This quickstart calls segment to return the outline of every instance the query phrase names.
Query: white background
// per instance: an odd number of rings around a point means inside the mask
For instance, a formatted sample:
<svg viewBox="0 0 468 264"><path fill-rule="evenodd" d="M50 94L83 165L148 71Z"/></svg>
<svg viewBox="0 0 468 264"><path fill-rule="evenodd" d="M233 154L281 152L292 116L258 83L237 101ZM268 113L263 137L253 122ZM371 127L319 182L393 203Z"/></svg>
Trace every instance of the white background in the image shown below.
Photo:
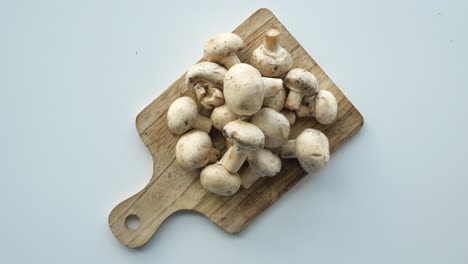
<svg viewBox="0 0 468 264"><path fill-rule="evenodd" d="M56 1L8 1L0 0L0 201L0 263L347 263L451 263L468 263L468 175L467 170L468 122L468 6L466 1L287 1L279 2L257 1L194 1L190 4L172 1ZM319 174L307 177L238 235L225 233L202 216L194 213L179 213L170 218L144 248L137 250L125 248L113 237L107 224L108 214L115 205L144 187L152 175L152 159L137 134L134 123L137 114L202 56L203 42L215 34L232 30L260 7L269 7L364 115L365 125L357 135L335 153L327 168Z"/></svg>

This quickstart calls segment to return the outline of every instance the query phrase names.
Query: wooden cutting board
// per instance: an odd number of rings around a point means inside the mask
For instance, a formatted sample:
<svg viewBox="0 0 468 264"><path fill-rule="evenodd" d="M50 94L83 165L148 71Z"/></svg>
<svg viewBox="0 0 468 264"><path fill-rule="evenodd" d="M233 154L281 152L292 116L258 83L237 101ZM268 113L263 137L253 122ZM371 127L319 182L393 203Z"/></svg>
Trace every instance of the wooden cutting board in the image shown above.
<svg viewBox="0 0 468 264"><path fill-rule="evenodd" d="M284 160L282 170L277 176L261 178L250 189L242 189L231 197L223 197L207 192L200 184L198 172L189 173L180 168L175 160L174 150L178 137L169 132L166 122L166 113L171 103L178 97L189 96L195 98L194 93L184 85L184 74L136 117L136 126L141 138L151 152L154 163L154 173L148 185L138 193L117 205L111 212L108 220L111 229L116 238L128 247L134 248L144 245L154 234L163 222L177 210L191 210L201 213L225 231L232 233L239 232L303 178L306 174L295 159ZM317 78L321 88L331 91L337 98L339 109L337 120L334 124L326 126L317 124L313 118L300 118L291 128L290 138L295 138L303 129L312 127L320 130L328 136L332 153L355 133L363 124L363 117L305 50L268 9L260 9L233 31L243 39L246 46L239 55L240 61L249 63L249 58L253 50L261 44L265 31L275 24L281 31L280 44L292 54L295 66L311 71ZM141 224L135 231L127 227L126 221L128 217L138 218ZM213 136L219 138L221 134L214 132Z"/></svg>

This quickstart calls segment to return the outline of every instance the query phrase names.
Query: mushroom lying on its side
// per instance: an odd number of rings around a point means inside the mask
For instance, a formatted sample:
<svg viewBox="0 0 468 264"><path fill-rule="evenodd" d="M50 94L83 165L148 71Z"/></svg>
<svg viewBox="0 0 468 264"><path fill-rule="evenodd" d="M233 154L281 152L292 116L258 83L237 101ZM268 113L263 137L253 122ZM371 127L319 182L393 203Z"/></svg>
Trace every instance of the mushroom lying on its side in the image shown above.
<svg viewBox="0 0 468 264"><path fill-rule="evenodd" d="M200 62L191 67L185 76L185 82L188 87L194 90L198 100L203 107L208 110L211 110L215 107L222 105L224 102L224 98L222 93L224 78L227 71L224 67L212 62Z"/></svg>
<svg viewBox="0 0 468 264"><path fill-rule="evenodd" d="M312 96L316 94L318 89L318 82L315 76L311 73L303 69L299 68L296 68L289 71L284 80L284 85L290 89L288 96L286 100L285 107L291 110L298 110L300 106L303 96Z"/></svg>
<svg viewBox="0 0 468 264"><path fill-rule="evenodd" d="M280 158L269 150L265 149L261 149L249 153L247 159L249 165L243 173L242 172L241 179L242 180L241 185L245 188L249 189L255 181L261 177L271 177L276 175L281 169L281 162Z"/></svg>
<svg viewBox="0 0 468 264"><path fill-rule="evenodd" d="M212 147L212 142L210 136L205 132L198 130L193 130L185 134L180 137L176 145L176 159L179 165L183 168L187 170L191 170L203 167L207 164L215 162L219 158L220 152L216 149Z"/></svg>
<svg viewBox="0 0 468 264"><path fill-rule="evenodd" d="M198 107L196 103L192 98L188 97L180 97L173 102L169 108L167 114L167 120L168 126L172 133L180 135L185 133L193 127L194 128L208 133L211 129L212 124L210 119L204 116L198 114Z"/></svg>
<svg viewBox="0 0 468 264"><path fill-rule="evenodd" d="M295 140L289 140L286 144L281 147L281 158L297 158L303 169L309 173L315 172L325 167L330 157L329 143L328 139L325 134L324 134L318 130L309 128L304 130Z"/></svg>
<svg viewBox="0 0 468 264"><path fill-rule="evenodd" d="M223 130L223 134L226 138L231 140L233 144L226 152L223 156L220 162L226 169L228 171L233 173L238 171L244 162L249 152L259 149L264 147L265 139L263 132L259 128L252 124L241 120L237 120L231 122L224 126Z"/></svg>
<svg viewBox="0 0 468 264"><path fill-rule="evenodd" d="M226 170L221 164L216 163L207 166L201 171L200 176L201 185L209 191L219 195L225 196L229 196L235 193L239 190L241 184L241 180L240 176L236 173L231 173Z"/></svg>
<svg viewBox="0 0 468 264"><path fill-rule="evenodd" d="M338 105L335 96L330 92L326 90L320 90L316 95L312 97L308 97L304 98L299 109L296 112L298 117L315 117L317 121L321 124L327 125L332 123L336 119L338 110Z"/></svg>
<svg viewBox="0 0 468 264"><path fill-rule="evenodd" d="M251 58L251 64L255 67L261 72L263 76L274 77L278 77L290 70L293 64L293 60L292 57L288 51L280 46L278 41L280 30L276 27L271 27L266 33L264 37L264 43L256 49L254 51Z"/></svg>
<svg viewBox="0 0 468 264"><path fill-rule="evenodd" d="M241 63L237 56L237 52L242 49L244 45L242 39L237 35L233 33L224 33L216 36L212 38L205 44L204 51L204 56L206 60L218 63L224 66L228 69L235 65Z"/></svg>
<svg viewBox="0 0 468 264"><path fill-rule="evenodd" d="M250 122L261 130L265 136L265 141L264 148L276 148L281 146L287 142L289 137L290 127L289 121L287 120L285 116L281 114L270 108L265 107L259 110L256 114L252 116Z"/></svg>

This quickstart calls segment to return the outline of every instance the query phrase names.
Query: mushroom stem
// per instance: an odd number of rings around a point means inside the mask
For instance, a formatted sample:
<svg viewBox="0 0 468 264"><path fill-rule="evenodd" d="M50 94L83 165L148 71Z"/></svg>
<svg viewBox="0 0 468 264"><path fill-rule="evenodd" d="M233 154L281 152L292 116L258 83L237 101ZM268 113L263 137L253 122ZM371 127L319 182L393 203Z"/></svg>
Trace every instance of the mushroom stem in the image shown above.
<svg viewBox="0 0 468 264"><path fill-rule="evenodd" d="M230 155L232 143L231 142L231 146L228 146L227 149L221 158L218 163L220 164L224 164L226 160ZM227 140L226 143L228 142Z"/></svg>
<svg viewBox="0 0 468 264"><path fill-rule="evenodd" d="M241 63L239 59L236 55L231 55L226 57L221 60L221 64L225 66L228 70L229 69L233 66Z"/></svg>
<svg viewBox="0 0 468 264"><path fill-rule="evenodd" d="M256 181L262 176L259 174L249 166L249 167L246 168L244 172L241 176L241 185L245 188L247 189L251 187L255 181Z"/></svg>
<svg viewBox="0 0 468 264"><path fill-rule="evenodd" d="M289 159L291 158L295 158L297 157L296 150L296 140L289 140L288 142L281 147L281 158Z"/></svg>
<svg viewBox="0 0 468 264"><path fill-rule="evenodd" d="M288 96L286 100L285 107L291 110L298 110L300 107L303 96L304 95L300 92L290 89Z"/></svg>
<svg viewBox="0 0 468 264"><path fill-rule="evenodd" d="M279 29L276 27L271 27L266 33L264 39L264 45L267 50L272 51L272 52L277 50L279 47L278 41L278 37L280 33Z"/></svg>
<svg viewBox="0 0 468 264"><path fill-rule="evenodd" d="M229 148L233 145L232 140L231 140L227 138L226 139L226 147Z"/></svg>
<svg viewBox="0 0 468 264"><path fill-rule="evenodd" d="M316 96L311 96L313 97L304 97L300 106L298 110L296 110L296 113L298 117L310 117L315 116L315 100Z"/></svg>
<svg viewBox="0 0 468 264"><path fill-rule="evenodd" d="M264 96L265 98L274 96L280 92L280 91L283 87L283 81L284 80L275 78L261 77L263 78L264 86Z"/></svg>
<svg viewBox="0 0 468 264"><path fill-rule="evenodd" d="M245 149L236 144L234 144L234 145L230 147L226 153L224 155L220 162L224 167L226 170L232 173L236 173L240 168L246 159L248 154L248 150Z"/></svg>
<svg viewBox="0 0 468 264"><path fill-rule="evenodd" d="M198 115L198 116L194 124L193 123L193 128L209 133L211 129L212 124L211 120L207 117L206 116Z"/></svg>

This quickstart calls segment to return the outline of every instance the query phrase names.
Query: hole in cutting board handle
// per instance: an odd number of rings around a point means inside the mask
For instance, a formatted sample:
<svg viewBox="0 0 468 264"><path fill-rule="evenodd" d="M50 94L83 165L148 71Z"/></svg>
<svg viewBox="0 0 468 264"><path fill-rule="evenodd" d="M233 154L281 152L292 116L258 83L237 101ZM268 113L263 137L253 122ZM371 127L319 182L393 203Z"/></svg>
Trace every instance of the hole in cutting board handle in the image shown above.
<svg viewBox="0 0 468 264"><path fill-rule="evenodd" d="M126 227L131 230L136 230L140 227L141 221L140 223L140 218L136 215L135 214L131 214L126 217L125 222Z"/></svg>

